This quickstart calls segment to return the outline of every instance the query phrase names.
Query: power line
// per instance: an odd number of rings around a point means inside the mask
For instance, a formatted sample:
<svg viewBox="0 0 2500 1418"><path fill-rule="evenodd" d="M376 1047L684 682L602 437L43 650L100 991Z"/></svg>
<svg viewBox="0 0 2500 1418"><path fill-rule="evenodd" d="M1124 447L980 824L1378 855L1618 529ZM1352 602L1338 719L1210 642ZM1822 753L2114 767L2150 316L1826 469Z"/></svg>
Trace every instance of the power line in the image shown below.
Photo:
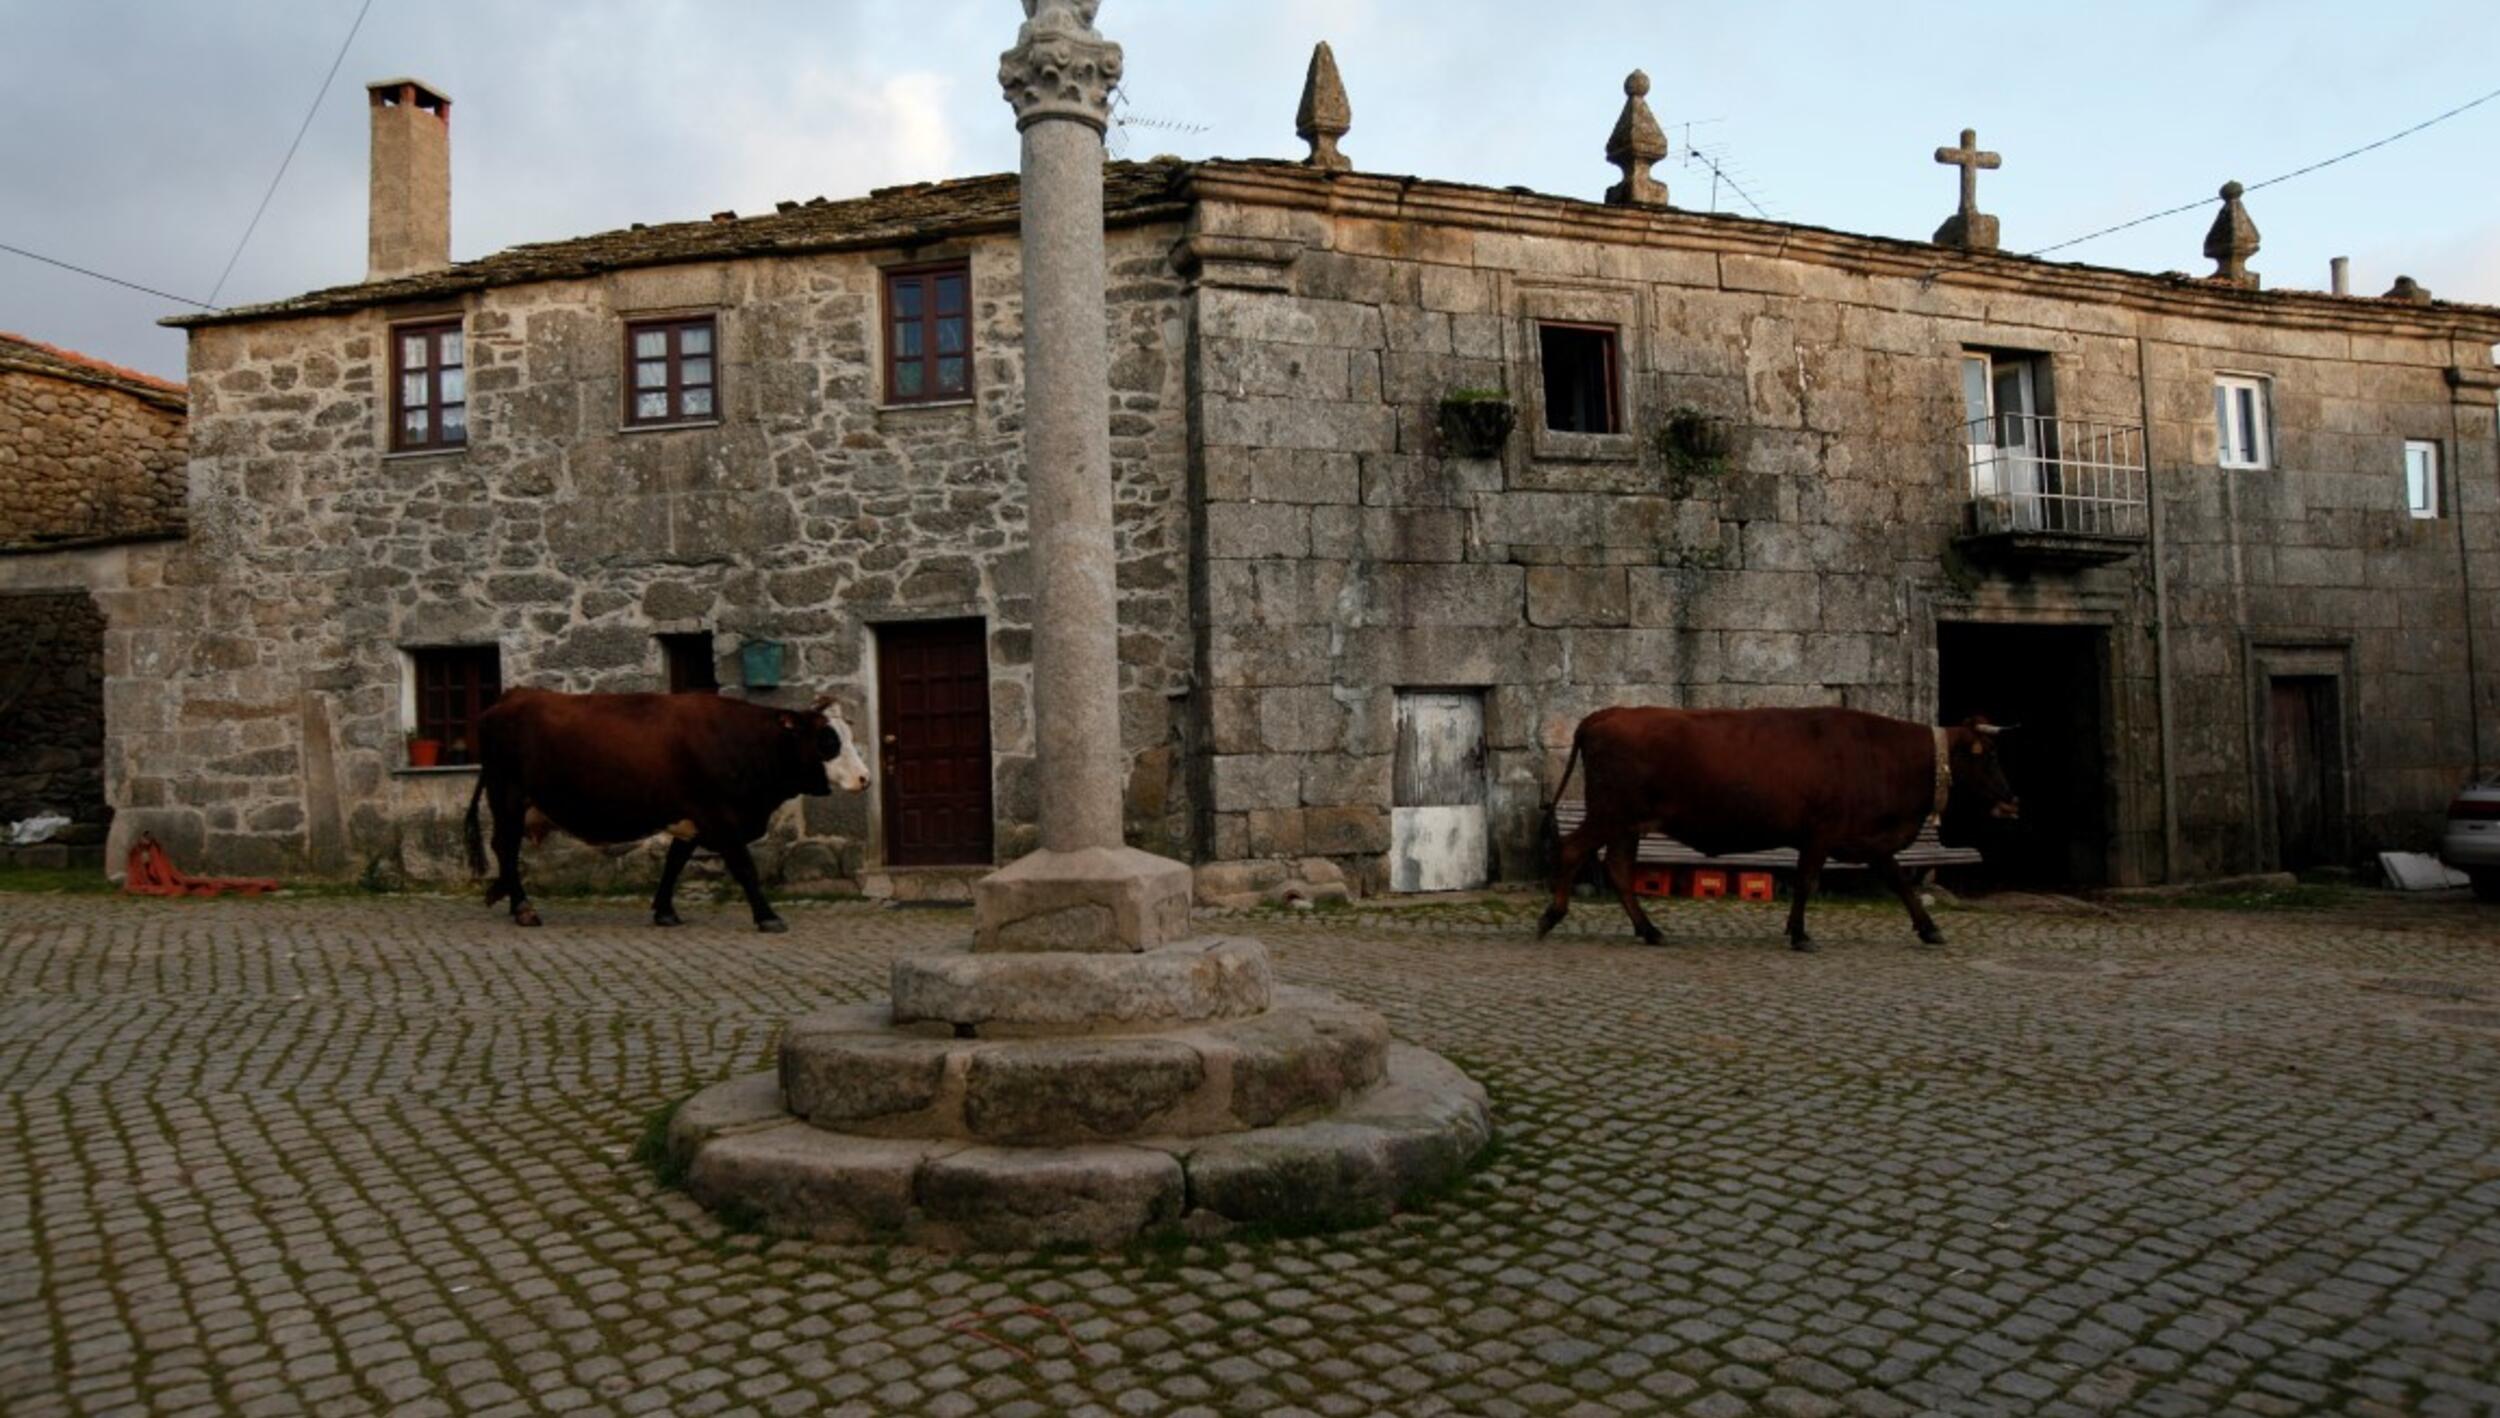
<svg viewBox="0 0 2500 1418"><path fill-rule="evenodd" d="M2243 187L2243 192L2254 192L2333 165L2393 143L2500 97L2500 88L2381 139L2291 171ZM2093 240L2170 216L2210 205L2212 197L2196 200L2034 250L2026 254L2035 257Z"/></svg>
<svg viewBox="0 0 2500 1418"><path fill-rule="evenodd" d="M374 0L364 0L295 136L236 247L211 292L210 301L215 301L248 243L296 153Z"/></svg>
<svg viewBox="0 0 2500 1418"><path fill-rule="evenodd" d="M0 243L0 250L123 287L201 309L213 311L221 308L207 302L176 295L11 245Z"/></svg>

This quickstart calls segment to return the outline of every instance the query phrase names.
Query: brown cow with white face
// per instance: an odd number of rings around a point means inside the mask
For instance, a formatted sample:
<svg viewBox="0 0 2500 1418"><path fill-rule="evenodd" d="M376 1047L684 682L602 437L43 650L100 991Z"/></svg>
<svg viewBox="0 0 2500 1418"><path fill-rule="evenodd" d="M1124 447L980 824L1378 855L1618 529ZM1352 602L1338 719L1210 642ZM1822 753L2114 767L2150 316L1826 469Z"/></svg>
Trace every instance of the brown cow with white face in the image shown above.
<svg viewBox="0 0 2500 1418"><path fill-rule="evenodd" d="M1827 858L1865 862L1900 896L1922 941L1939 945L1943 938L1893 857L1913 842L1930 814L1939 817L1939 837L1949 846L1969 845L1986 821L2014 819L2020 811L1993 740L2000 729L1977 717L1948 729L1833 707L1721 710L1620 707L1593 712L1577 728L1563 783L1578 760L1586 760L1586 819L1559 847L1551 903L1538 924L1540 938L1565 917L1570 887L1590 855L1602 846L1611 880L1640 940L1653 945L1663 940L1630 888L1639 836L1660 831L1710 856L1788 847L1798 851L1797 879L1786 933L1796 950L1814 949L1804 923L1806 907Z"/></svg>
<svg viewBox="0 0 2500 1418"><path fill-rule="evenodd" d="M492 805L498 874L486 893L489 904L509 897L513 921L526 927L541 924L519 881L519 854L524 833L541 838L548 824L594 845L633 842L665 831L672 837L652 909L656 925L679 925L672 898L681 870L698 847L718 853L745 894L759 930L787 929L762 894L748 844L761 837L775 812L794 796L864 791L870 776L848 726L827 697L808 709L781 708L706 694L571 694L533 689L508 690L479 720L480 777L466 816L467 851L473 876L486 874L479 816L481 798Z"/></svg>

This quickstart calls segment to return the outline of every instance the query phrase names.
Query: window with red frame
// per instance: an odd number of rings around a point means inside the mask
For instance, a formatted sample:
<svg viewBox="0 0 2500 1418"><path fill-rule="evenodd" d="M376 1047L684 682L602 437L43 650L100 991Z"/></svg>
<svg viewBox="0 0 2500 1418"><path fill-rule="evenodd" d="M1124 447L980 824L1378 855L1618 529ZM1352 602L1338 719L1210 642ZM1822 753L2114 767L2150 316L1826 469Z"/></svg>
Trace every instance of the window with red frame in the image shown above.
<svg viewBox="0 0 2500 1418"><path fill-rule="evenodd" d="M1607 434L1621 431L1618 385L1617 332L1614 327L1547 322L1538 326L1545 399L1545 426L1552 431Z"/></svg>
<svg viewBox="0 0 2500 1418"><path fill-rule="evenodd" d="M631 322L627 325L627 424L642 425L710 421L717 416L717 371L714 317Z"/></svg>
<svg viewBox="0 0 2500 1418"><path fill-rule="evenodd" d="M396 451L418 451L464 447L467 436L465 342L460 323L454 322L396 327L392 332L392 448Z"/></svg>
<svg viewBox="0 0 2500 1418"><path fill-rule="evenodd" d="M418 647L409 651L415 677L416 711L412 737L432 740L440 745L439 764L447 766L476 763L477 722L501 693L499 648L492 646Z"/></svg>
<svg viewBox="0 0 2500 1418"><path fill-rule="evenodd" d="M889 271L885 280L886 339L885 343L886 395L890 404L963 400L971 395L969 333L968 264L955 264Z"/></svg>

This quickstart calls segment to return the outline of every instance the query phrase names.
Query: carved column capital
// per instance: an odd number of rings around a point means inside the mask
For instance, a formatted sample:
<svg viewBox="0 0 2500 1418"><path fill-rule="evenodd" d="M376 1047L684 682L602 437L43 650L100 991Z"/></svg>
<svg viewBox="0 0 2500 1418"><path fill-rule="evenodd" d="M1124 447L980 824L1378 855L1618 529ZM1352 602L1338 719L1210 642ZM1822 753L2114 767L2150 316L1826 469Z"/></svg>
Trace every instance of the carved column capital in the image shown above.
<svg viewBox="0 0 2500 1418"><path fill-rule="evenodd" d="M1106 129L1110 94L1121 78L1123 61L1121 46L1104 39L1091 25L1099 0L1024 0L1028 18L1021 28L1016 46L1002 55L999 76L1005 98L1016 111L1019 130L1044 119L1063 118L1084 122L1098 131Z"/></svg>

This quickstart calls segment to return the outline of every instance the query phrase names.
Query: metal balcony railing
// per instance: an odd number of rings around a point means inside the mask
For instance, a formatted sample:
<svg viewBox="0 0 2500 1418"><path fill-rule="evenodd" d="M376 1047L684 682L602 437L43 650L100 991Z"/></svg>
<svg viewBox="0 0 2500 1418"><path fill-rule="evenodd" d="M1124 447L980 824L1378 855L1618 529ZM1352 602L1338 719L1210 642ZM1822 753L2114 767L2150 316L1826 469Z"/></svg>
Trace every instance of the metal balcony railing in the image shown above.
<svg viewBox="0 0 2500 1418"><path fill-rule="evenodd" d="M1962 431L1968 461L1973 533L1979 536L2030 532L2137 539L2147 536L2145 441L2141 426L2094 419L2022 414L2001 414L1966 424Z"/></svg>

